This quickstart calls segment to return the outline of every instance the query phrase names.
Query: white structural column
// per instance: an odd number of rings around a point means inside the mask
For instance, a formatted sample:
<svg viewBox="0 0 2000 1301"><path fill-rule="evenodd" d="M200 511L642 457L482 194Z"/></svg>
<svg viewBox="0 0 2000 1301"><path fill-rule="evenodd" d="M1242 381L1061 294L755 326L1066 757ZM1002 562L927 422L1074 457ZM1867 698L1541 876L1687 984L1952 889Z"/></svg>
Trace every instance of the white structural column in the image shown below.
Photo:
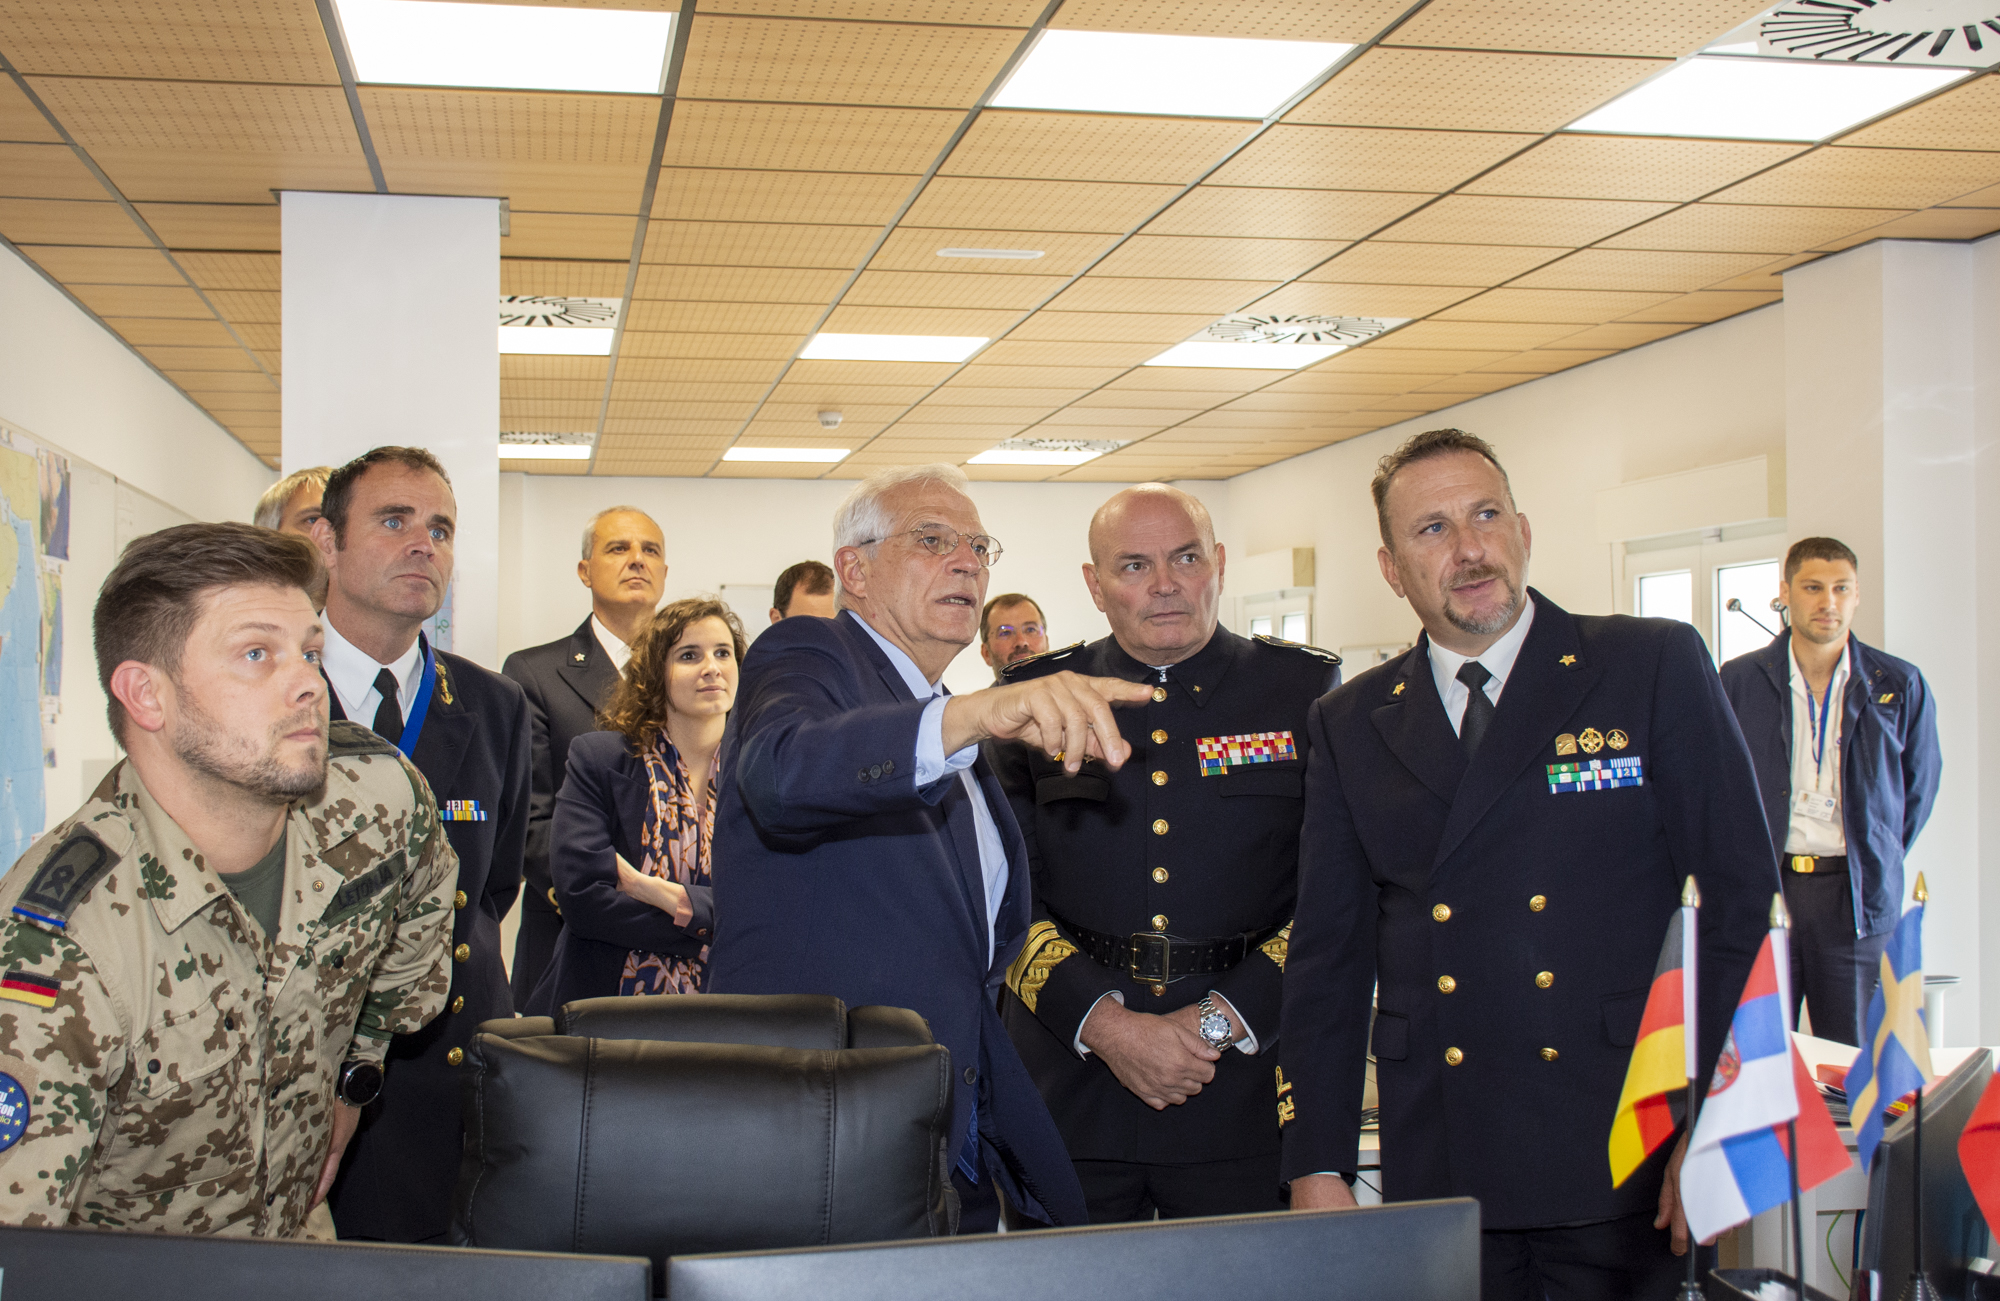
<svg viewBox="0 0 2000 1301"><path fill-rule="evenodd" d="M1981 638L2000 614L2000 569L1990 559L2000 527L1993 436L2000 397L2000 323L1992 303L2000 282L2000 239L1977 244L1882 240L1796 268L1785 275L1788 533L1791 539L1824 534L1845 540L1859 556L1862 602L1855 632L1865 641L1913 662L1922 670L1937 700L1945 776L1937 807L1909 862L1926 875L1931 895L1925 930L1926 970L1962 977L1946 1001L1945 1038L1950 1044L2000 1043L2000 951L1983 962L1981 938L2000 923L2000 844L2000 818L1982 821L1985 786L2000 777L2000 762L1981 761L2000 744L2000 730L1988 718L2000 705L2000 692L1982 693L1981 646L2000 651L2000 641Z"/></svg>
<svg viewBox="0 0 2000 1301"><path fill-rule="evenodd" d="M318 464L337 465L377 445L400 444L427 447L448 468L459 510L453 593L452 648L497 669L499 360L497 346L500 241L498 200L288 191L282 196L283 464L285 471Z"/></svg>

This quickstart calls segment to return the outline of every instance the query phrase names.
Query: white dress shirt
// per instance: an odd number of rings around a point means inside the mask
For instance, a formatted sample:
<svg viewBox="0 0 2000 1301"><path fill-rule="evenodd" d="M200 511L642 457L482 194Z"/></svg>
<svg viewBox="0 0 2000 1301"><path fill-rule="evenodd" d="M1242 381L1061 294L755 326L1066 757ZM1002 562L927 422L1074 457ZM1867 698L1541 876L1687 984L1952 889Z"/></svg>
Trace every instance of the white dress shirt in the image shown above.
<svg viewBox="0 0 2000 1301"><path fill-rule="evenodd" d="M1834 669L1828 694L1815 699L1795 654L1788 654L1793 720L1791 795L1786 855L1841 856L1847 853L1842 817L1840 748L1842 742L1843 702L1850 675L1848 657L1844 650ZM1816 728L1813 718L1824 702L1830 715L1822 724L1825 734L1818 762L1814 757ZM1827 819L1806 812L1800 798L1803 793L1819 798L1819 808L1831 814ZM1823 801L1831 799L1830 809Z"/></svg>
<svg viewBox="0 0 2000 1301"><path fill-rule="evenodd" d="M608 628L594 612L591 619L592 629L597 641L610 658L617 670L622 674L632 655L632 648Z"/></svg>
<svg viewBox="0 0 2000 1301"><path fill-rule="evenodd" d="M1455 676L1464 664L1475 657L1491 674L1483 689L1494 705L1498 704L1507 679L1525 641L1534 617L1534 602L1531 595L1514 627L1478 656L1468 657L1452 651L1431 640L1428 649L1436 687L1454 732L1459 732L1470 697L1470 689Z"/></svg>
<svg viewBox="0 0 2000 1301"><path fill-rule="evenodd" d="M1005 847L983 791L970 768L980 753L977 744L967 746L947 757L942 748L942 716L948 697L940 684L929 681L910 657L855 614L851 617L878 643L917 700L931 698L920 719L916 752L915 786L920 789L956 772L970 799L986 899L988 962L990 968L994 951L993 932L1010 877Z"/></svg>
<svg viewBox="0 0 2000 1301"><path fill-rule="evenodd" d="M389 669L398 683L398 708L405 719L422 675L423 658L420 639L392 664L383 664L345 639L329 618L322 615L325 637L321 664L347 718L366 727L372 726L382 698L374 682L383 668Z"/></svg>

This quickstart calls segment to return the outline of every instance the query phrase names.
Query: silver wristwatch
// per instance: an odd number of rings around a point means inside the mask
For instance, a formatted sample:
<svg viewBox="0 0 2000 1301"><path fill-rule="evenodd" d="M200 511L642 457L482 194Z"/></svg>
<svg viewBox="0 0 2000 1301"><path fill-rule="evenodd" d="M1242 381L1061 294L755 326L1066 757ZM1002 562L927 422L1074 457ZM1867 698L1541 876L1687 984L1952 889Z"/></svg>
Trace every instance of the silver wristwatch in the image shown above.
<svg viewBox="0 0 2000 1301"><path fill-rule="evenodd" d="M1199 1013L1198 1032L1204 1040L1219 1051L1227 1047L1235 1028L1230 1018L1217 1007L1211 995L1204 995L1197 1005Z"/></svg>

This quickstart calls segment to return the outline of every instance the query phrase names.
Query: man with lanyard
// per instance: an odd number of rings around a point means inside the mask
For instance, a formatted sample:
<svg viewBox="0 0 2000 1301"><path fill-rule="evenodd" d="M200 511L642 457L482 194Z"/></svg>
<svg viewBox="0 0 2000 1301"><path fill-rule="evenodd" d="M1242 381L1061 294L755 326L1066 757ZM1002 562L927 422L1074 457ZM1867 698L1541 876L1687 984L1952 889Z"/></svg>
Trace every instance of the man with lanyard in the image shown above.
<svg viewBox="0 0 2000 1301"><path fill-rule="evenodd" d="M526 698L518 685L459 656L433 650L419 630L441 605L452 571L456 502L442 465L424 449L381 446L332 473L313 532L328 573L323 664L332 716L365 723L407 755L428 781L460 865L454 907L450 996L442 1013L418 1034L398 1036L390 1048L382 1098L368 1109L329 1199L341 1237L404 1242L442 1241L448 1230L461 1149L460 1065L478 1024L513 1014L498 928L520 888L530 797L531 736Z"/></svg>
<svg viewBox="0 0 2000 1301"><path fill-rule="evenodd" d="M1793 925L1790 950L1793 1017L1805 1002L1815 1036L1859 1045L1862 1019L1877 981L1881 950L1900 916L1904 894L1904 859L1935 803L1941 766L1933 700L1917 667L1860 642L1850 631L1859 602L1857 557L1846 545L1832 538L1807 538L1793 545L1786 558L1780 593L1792 625L1767 646L1724 664L1720 677L1752 754Z"/></svg>

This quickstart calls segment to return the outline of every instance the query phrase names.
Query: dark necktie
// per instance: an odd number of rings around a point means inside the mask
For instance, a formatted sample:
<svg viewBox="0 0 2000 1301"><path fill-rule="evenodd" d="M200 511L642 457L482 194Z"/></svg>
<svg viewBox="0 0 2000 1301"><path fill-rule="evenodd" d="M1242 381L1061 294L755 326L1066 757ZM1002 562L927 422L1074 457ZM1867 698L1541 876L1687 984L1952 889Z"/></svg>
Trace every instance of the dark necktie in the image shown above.
<svg viewBox="0 0 2000 1301"><path fill-rule="evenodd" d="M377 675L374 685L381 697L373 724L373 730L392 745L399 743L403 729L404 723L399 701L397 679L389 669L384 668Z"/></svg>
<svg viewBox="0 0 2000 1301"><path fill-rule="evenodd" d="M1483 688L1493 675L1477 659L1468 661L1457 671L1456 678L1468 688L1469 696L1460 727L1460 739L1468 760L1474 757L1487 731L1496 707Z"/></svg>

